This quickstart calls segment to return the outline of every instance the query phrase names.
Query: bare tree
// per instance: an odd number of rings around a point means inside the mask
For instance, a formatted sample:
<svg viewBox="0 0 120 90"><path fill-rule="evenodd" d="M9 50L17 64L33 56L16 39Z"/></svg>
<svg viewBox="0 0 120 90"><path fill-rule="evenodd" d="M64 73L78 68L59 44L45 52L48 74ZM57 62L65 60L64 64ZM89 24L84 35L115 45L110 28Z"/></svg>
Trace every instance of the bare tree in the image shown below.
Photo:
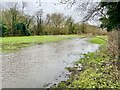
<svg viewBox="0 0 120 90"><path fill-rule="evenodd" d="M9 8L8 13L4 13L6 17L6 18L10 18L10 22L9 22L11 29L10 35L11 33L11 35L15 35L16 33L15 22L16 24L17 18L18 13L19 15L18 8L18 2L12 2L10 3L9 4Z"/></svg>
<svg viewBox="0 0 120 90"><path fill-rule="evenodd" d="M41 9L39 10L35 13L34 19L35 17L37 25L36 31L36 35L38 35L42 34L43 30L42 32L42 23L43 21L42 20L43 10Z"/></svg>
<svg viewBox="0 0 120 90"><path fill-rule="evenodd" d="M60 0L58 1L62 4L66 4L67 6L67 7L71 8L71 7L75 6L75 10L77 10L77 11L81 13L79 14L83 14L80 16L84 16L83 17L82 21L85 22L91 19L96 19L93 17L97 16L98 20L100 15L101 16L106 15L104 14L105 12L105 8L103 7L101 7L101 3L99 2L100 1L96 2L93 0L84 0L86 1L80 0Z"/></svg>

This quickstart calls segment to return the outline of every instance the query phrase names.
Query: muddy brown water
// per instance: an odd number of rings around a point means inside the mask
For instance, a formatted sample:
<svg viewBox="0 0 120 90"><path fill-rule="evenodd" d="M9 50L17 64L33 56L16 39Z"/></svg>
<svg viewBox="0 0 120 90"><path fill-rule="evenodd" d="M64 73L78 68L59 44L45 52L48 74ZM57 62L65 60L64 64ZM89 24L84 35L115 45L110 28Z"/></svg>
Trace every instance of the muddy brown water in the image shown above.
<svg viewBox="0 0 120 90"><path fill-rule="evenodd" d="M90 43L85 40L89 40L85 38L75 38L75 39L60 41L61 42L48 43L39 45L35 45L21 50L20 51L8 54L3 54L2 57L2 77L3 75L2 83L2 87L5 88L41 88L47 86L49 86L48 87L52 85L68 79L67 74L69 74L69 72L64 67L73 66L75 61L79 60L82 56L82 54L85 54L89 52L94 52L99 49L99 45Z"/></svg>

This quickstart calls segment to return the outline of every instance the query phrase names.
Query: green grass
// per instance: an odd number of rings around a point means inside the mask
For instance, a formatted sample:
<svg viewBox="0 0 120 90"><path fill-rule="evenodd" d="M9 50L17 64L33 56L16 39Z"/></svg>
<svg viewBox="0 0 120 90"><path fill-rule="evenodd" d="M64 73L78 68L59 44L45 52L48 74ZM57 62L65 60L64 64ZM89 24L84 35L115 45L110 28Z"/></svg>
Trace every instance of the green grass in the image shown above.
<svg viewBox="0 0 120 90"><path fill-rule="evenodd" d="M102 45L106 43L107 37L108 36L98 36L91 38L89 41L89 42Z"/></svg>
<svg viewBox="0 0 120 90"><path fill-rule="evenodd" d="M24 47L26 47L36 44L41 44L46 43L55 42L63 40L68 39L79 37L85 38L84 37L86 36L84 35L46 35L44 36L29 36L15 37L6 37L0 38L0 45L2 45L2 47L0 47L0 52L10 52L18 50ZM105 41L99 38L104 38L104 39L107 37L103 36L98 36L94 38L91 38L90 41L92 43L101 44L105 43Z"/></svg>
<svg viewBox="0 0 120 90"><path fill-rule="evenodd" d="M117 78L119 78L119 74L118 74L119 72L116 67L115 62L116 64L117 59L116 59L110 55L109 54L107 51L106 44L108 42L101 40L103 39L107 40L107 37L105 36L97 36L92 38L91 37L90 42L98 44L102 44L102 45L99 50L93 53L84 54L84 58L82 58L76 62L75 61L75 66L73 67L66 67L66 69L70 72L71 72L69 79L67 81L63 81L59 83L59 84L52 87L50 88L95 88L92 90L95 90L97 88L112 88L114 90L119 90L120 88L120 80ZM79 64L82 65L81 70L78 70L79 66Z"/></svg>
<svg viewBox="0 0 120 90"><path fill-rule="evenodd" d="M31 46L29 45L40 44L47 43L61 41L62 40L74 38L79 37L81 36L75 35L53 35L55 36L51 35L52 36L48 35L46 36L30 36L16 37L6 37L0 38L0 45L2 45L2 48L0 48L1 51L4 52L10 52L18 50L21 48Z"/></svg>
<svg viewBox="0 0 120 90"><path fill-rule="evenodd" d="M116 60L110 58L112 57L108 54L106 54L106 50L104 51L105 50L100 50L100 51L93 53L91 53L84 55L84 58L82 58L78 61L75 63L77 67L72 67L71 69L70 66L68 70L71 72L70 78L66 81L62 82L55 86L52 87L55 88L53 87L57 88L113 88L113 90L119 90L120 88L120 80L118 78L118 71L116 70L116 66L114 64L110 63L110 59L111 61L111 62ZM81 71L77 71L79 70L76 68L80 66L77 65L82 64L82 66L83 66ZM96 89L92 89L94 90Z"/></svg>

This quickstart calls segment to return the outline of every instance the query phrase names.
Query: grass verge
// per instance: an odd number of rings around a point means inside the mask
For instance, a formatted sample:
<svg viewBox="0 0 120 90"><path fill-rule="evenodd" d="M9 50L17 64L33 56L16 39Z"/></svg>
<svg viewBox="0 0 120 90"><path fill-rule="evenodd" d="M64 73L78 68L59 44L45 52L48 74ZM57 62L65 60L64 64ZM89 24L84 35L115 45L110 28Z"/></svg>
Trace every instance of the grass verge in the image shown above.
<svg viewBox="0 0 120 90"><path fill-rule="evenodd" d="M71 90L69 88L94 88L96 90L96 88L104 88L105 90L108 89L112 88L112 90L119 90L120 88L119 72L118 71L115 65L116 59L115 59L110 55L108 53L106 47L105 49L106 43L107 42L100 41L99 44L103 44L99 51L98 51L94 53L85 54L83 59L82 57L79 61L75 62L75 66L73 67L67 67L67 68L71 73L69 79L67 81L63 81L59 83L59 84L52 87L50 88L68 88L67 90ZM94 38L93 37L90 41L91 42L92 39L92 41L93 43L97 43L98 45L98 39L96 39L97 37ZM105 38L107 37L103 37L101 38Z"/></svg>
<svg viewBox="0 0 120 90"><path fill-rule="evenodd" d="M68 69L71 73L70 77L67 81L63 81L56 86L53 86L53 88L114 88L111 90L119 90L120 88L120 81L117 74L118 73L114 64L109 61L110 59L111 61L111 56L109 56L104 52L100 51L96 53L90 53L85 55L85 57L81 59L77 62L76 61L76 66L71 68L68 68ZM79 64L83 65L81 66L83 67L79 67ZM77 69L80 68L82 69Z"/></svg>

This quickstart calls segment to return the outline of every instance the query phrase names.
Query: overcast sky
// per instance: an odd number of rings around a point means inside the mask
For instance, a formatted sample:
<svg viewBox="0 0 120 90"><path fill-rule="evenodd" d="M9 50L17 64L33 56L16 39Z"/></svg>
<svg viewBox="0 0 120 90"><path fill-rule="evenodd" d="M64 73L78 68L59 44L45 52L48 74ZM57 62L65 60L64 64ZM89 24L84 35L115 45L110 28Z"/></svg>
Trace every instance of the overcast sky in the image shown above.
<svg viewBox="0 0 120 90"><path fill-rule="evenodd" d="M50 1L46 0L41 0L41 7L39 7L39 2L37 3L36 4L37 0L36 0L36 2L29 3L27 8L26 12L33 14L35 13L33 12L35 12L39 9L43 9L44 15L44 16L49 13L49 14L56 13L64 13L64 15L68 16L72 16L75 21L78 22L80 21L81 16L79 16L79 13L74 10L74 6L69 9L68 9L66 5L60 4L59 4L58 0L48 0Z"/></svg>
<svg viewBox="0 0 120 90"><path fill-rule="evenodd" d="M15 1L13 2L17 1L15 2L19 1L17 2L26 1L28 2L26 9L25 7L25 12L31 15L35 14L36 11L40 9L43 9L44 17L45 19L46 14L59 13L64 13L64 15L68 16L72 16L72 17L76 22L80 22L84 16L83 14L75 10L75 6L72 7L68 9L66 5L62 4L60 4L58 0L41 0L41 7L39 7L39 0L1 0L0 2L8 2L9 1L10 2ZM99 23L97 22L95 22L93 21L88 23L96 25Z"/></svg>

